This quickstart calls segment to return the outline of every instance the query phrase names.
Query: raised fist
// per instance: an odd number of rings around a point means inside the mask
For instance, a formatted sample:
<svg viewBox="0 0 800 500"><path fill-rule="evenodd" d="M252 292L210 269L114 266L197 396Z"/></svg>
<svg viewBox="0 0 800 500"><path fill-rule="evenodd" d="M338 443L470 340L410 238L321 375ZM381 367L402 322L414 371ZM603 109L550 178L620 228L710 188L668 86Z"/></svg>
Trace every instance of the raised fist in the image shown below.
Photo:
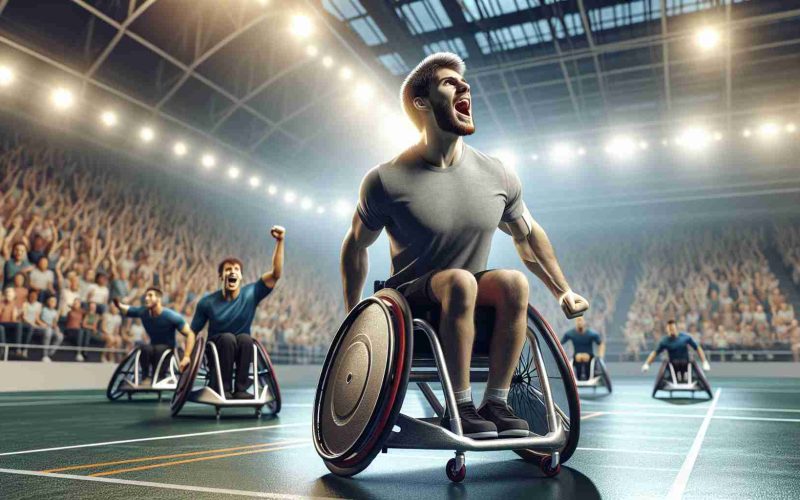
<svg viewBox="0 0 800 500"><path fill-rule="evenodd" d="M270 230L270 235L278 241L282 241L284 239L286 230L285 229L285 228L281 226L275 225Z"/></svg>

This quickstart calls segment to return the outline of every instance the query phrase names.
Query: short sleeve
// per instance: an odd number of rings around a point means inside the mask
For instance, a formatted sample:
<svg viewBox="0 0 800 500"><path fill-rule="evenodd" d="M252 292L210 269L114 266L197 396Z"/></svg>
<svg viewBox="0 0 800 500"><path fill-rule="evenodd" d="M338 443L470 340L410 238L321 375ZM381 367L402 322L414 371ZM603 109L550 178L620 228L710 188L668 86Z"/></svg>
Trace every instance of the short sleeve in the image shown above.
<svg viewBox="0 0 800 500"><path fill-rule="evenodd" d="M698 347L696 342L695 341L691 336L687 335L687 344L694 348L696 351Z"/></svg>
<svg viewBox="0 0 800 500"><path fill-rule="evenodd" d="M184 327L186 323L184 319L181 315L176 312L172 310L168 310L168 317L170 321L174 326L176 330L181 331Z"/></svg>
<svg viewBox="0 0 800 500"><path fill-rule="evenodd" d="M666 343L664 339L662 339L659 343L656 351L658 355L659 354L662 353L665 349L666 351Z"/></svg>
<svg viewBox="0 0 800 500"><path fill-rule="evenodd" d="M253 285L253 294L256 305L265 298L271 293L273 289L269 287L259 278Z"/></svg>
<svg viewBox="0 0 800 500"><path fill-rule="evenodd" d="M205 327L208 320L206 309L206 305L202 299L201 299L196 308L195 313L191 322L191 330L196 333L198 333Z"/></svg>
<svg viewBox="0 0 800 500"><path fill-rule="evenodd" d="M602 343L602 339L601 335L596 332L593 332L593 342L599 345L600 344Z"/></svg>
<svg viewBox="0 0 800 500"><path fill-rule="evenodd" d="M567 332L562 336L561 340L561 344L564 345L570 340L570 332Z"/></svg>
<svg viewBox="0 0 800 500"><path fill-rule="evenodd" d="M506 177L506 203L502 218L502 222L512 222L522 216L525 209L525 205L522 196L522 189L521 182L517 174L512 170L503 166Z"/></svg>
<svg viewBox="0 0 800 500"><path fill-rule="evenodd" d="M147 308L141 307L131 306L133 307L129 307L127 313L124 313L125 316L133 318L141 318Z"/></svg>
<svg viewBox="0 0 800 500"><path fill-rule="evenodd" d="M388 224L388 219L385 209L388 199L379 175L378 166L368 172L362 181L360 188L359 200L357 210L360 218L366 227L372 231L378 231Z"/></svg>

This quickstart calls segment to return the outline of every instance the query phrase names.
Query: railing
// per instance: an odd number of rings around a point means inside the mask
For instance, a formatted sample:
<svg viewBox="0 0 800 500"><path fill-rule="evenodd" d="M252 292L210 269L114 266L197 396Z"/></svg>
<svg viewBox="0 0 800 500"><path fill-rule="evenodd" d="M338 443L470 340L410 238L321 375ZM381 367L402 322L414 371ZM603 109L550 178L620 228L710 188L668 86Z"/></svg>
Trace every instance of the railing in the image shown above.
<svg viewBox="0 0 800 500"><path fill-rule="evenodd" d="M785 362L794 360L792 351L784 349L767 349L763 350L743 349L707 350L703 350L710 362ZM644 351L635 355L628 353L620 354L618 361L637 361L646 359L651 351Z"/></svg>
<svg viewBox="0 0 800 500"><path fill-rule="evenodd" d="M0 343L0 351L2 355L0 359L7 362L12 354L12 350L36 351L42 351L46 349L60 352L89 353L113 353L124 354L128 352L126 349L115 349L99 347L83 347L66 345L52 346L45 346L41 344Z"/></svg>

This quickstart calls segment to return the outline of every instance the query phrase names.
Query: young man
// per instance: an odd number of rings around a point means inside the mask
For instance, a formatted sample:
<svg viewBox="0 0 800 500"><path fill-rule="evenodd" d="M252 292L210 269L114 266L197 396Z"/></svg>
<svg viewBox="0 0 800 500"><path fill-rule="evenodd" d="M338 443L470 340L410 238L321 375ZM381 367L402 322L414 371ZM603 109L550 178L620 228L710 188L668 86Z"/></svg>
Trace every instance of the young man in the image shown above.
<svg viewBox="0 0 800 500"><path fill-rule="evenodd" d="M27 253L27 247L25 243L19 242L13 245L13 250L10 257L5 261L3 272L4 281L3 286L7 287L12 281L17 274L23 274L30 272L33 268L33 267L28 260Z"/></svg>
<svg viewBox="0 0 800 500"><path fill-rule="evenodd" d="M30 288L39 291L39 300L44 302L48 296L55 294L55 274L52 270L48 268L49 262L47 256L41 256L36 263L36 268L32 269L29 274L29 282Z"/></svg>
<svg viewBox="0 0 800 500"><path fill-rule="evenodd" d="M465 435L476 438L528 436L528 423L514 415L507 402L510 383L525 341L528 288L527 278L517 270L486 270L492 238L498 226L511 235L525 266L545 283L569 318L580 316L588 307L588 301L572 291L562 273L547 235L531 216L522 199L520 180L512 171L497 161L464 144L463 137L474 132L470 88L464 78L464 62L455 54L437 53L426 58L406 77L401 90L403 109L420 131L420 141L390 161L370 170L362 182L358 207L342 247L341 264L346 310L351 310L360 299L368 268L367 249L386 227L392 254L392 274L385 285L399 290L416 310L441 306L440 336ZM475 332L473 318L476 306L493 306L497 319L490 346L490 372L482 408L477 412L472 401L469 374ZM442 425L450 425L447 416Z"/></svg>
<svg viewBox="0 0 800 500"><path fill-rule="evenodd" d="M83 348L88 347L89 342L86 334L82 328L84 313L82 306L81 299L77 296L71 304L71 307L66 314L65 327L65 334L67 338L74 338L77 349L75 359L80 362L85 360L82 351Z"/></svg>
<svg viewBox="0 0 800 500"><path fill-rule="evenodd" d="M120 335L120 329L122 322L122 317L119 313L119 310L113 302L106 311L102 314L101 325L101 333L107 349L119 349L123 343ZM106 362L112 362L117 361L117 354L109 351L102 354L101 361Z"/></svg>
<svg viewBox="0 0 800 500"><path fill-rule="evenodd" d="M40 316L43 305L38 301L39 291L32 289L28 291L27 299L22 308L22 316L24 328L24 344L30 344L35 333L40 332L44 335L45 331L40 324ZM23 348L22 357L28 358L28 350Z"/></svg>
<svg viewBox="0 0 800 500"><path fill-rule="evenodd" d="M576 321L576 327L566 332L563 336L561 340L562 345L566 345L566 343L571 341L573 345L576 376L579 380L587 380L589 377L589 364L594 354L593 345L598 343L598 357L603 358L605 353L605 345L600 334L586 327L585 321L583 317L579 317Z"/></svg>
<svg viewBox="0 0 800 500"><path fill-rule="evenodd" d="M46 298L44 307L40 315L40 325L44 330L44 337L43 341L44 347L42 362L50 362L52 358L63 341L64 336L61 332L58 326L58 318L57 301L55 295L51 295ZM52 341L55 336L55 342Z"/></svg>
<svg viewBox="0 0 800 500"><path fill-rule="evenodd" d="M191 324L192 330L199 333L208 323L208 339L215 344L218 351L223 388L226 398L241 399L249 399L255 397L246 392L248 386L249 368L253 355L253 340L250 335L252 322L258 305L275 287L282 274L284 255L284 245L285 229L280 226L273 226L269 232L276 241L272 262L272 269L264 273L256 282L242 286L243 265L238 258L226 258L218 266L218 276L222 289L205 295L198 303ZM236 374L234 392L230 392L234 361L236 359Z"/></svg>
<svg viewBox="0 0 800 500"><path fill-rule="evenodd" d="M710 370L710 366L705 356L703 349L696 343L692 337L685 333L679 332L675 320L671 319L667 321L666 329L667 335L661 339L656 350L652 351L643 365L641 370L644 372L648 371L651 364L658 354L667 351L669 360L675 369L678 382L687 382L680 379L685 376L689 362L689 354L688 345L696 350L702 363L702 368L705 372Z"/></svg>
<svg viewBox="0 0 800 500"><path fill-rule="evenodd" d="M0 340L4 343L11 342L19 344L22 340L23 326L21 320L21 310L17 307L16 292L13 286L8 286L3 291L3 298L0 304ZM12 341L11 332L14 332L15 335ZM17 354L22 353L17 348Z"/></svg>
<svg viewBox="0 0 800 500"><path fill-rule="evenodd" d="M140 319L150 340L149 344L142 345L140 360L144 374L141 385L149 385L158 375L155 371L157 364L164 352L175 348L175 330L186 337L186 350L179 364L181 371L191 362L191 353L195 340L195 334L179 313L162 305L163 292L159 288L150 287L145 291L144 302L144 307L132 307L117 300L115 304L125 316Z"/></svg>

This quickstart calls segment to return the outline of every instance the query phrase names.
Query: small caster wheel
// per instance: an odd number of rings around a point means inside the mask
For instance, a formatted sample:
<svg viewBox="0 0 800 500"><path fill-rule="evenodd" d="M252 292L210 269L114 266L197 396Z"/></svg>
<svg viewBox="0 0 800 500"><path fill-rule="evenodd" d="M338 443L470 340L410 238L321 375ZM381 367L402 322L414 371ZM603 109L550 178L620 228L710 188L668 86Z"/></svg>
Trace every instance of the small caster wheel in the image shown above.
<svg viewBox="0 0 800 500"><path fill-rule="evenodd" d="M548 456L543 458L542 458L539 465L542 472L546 477L553 477L560 473L561 468L560 464L554 468L552 466L552 457Z"/></svg>
<svg viewBox="0 0 800 500"><path fill-rule="evenodd" d="M457 483L463 481L466 475L466 464L462 465L460 469L456 470L456 462L455 458L451 458L447 463L446 468L446 473L448 478L452 481Z"/></svg>

